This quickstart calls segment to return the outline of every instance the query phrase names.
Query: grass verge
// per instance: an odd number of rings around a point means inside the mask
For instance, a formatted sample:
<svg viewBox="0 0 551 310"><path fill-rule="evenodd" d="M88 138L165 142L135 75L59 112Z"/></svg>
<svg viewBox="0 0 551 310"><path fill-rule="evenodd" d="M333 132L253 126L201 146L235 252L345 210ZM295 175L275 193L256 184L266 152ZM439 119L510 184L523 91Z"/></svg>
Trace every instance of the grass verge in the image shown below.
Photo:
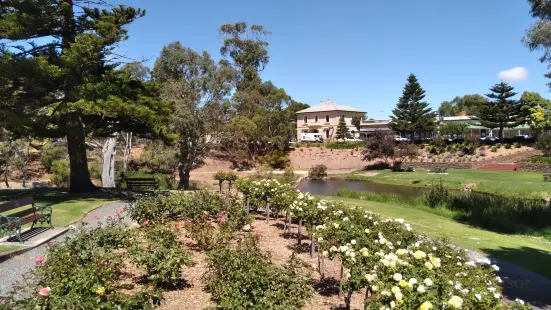
<svg viewBox="0 0 551 310"><path fill-rule="evenodd" d="M375 171L379 174L372 176L362 176L363 171L352 174L345 175L348 180L359 180L370 181L380 183L411 186L418 187L425 187L440 179L444 181L449 189L462 189L468 184L474 185L474 190L477 191L508 196L537 197L544 197L551 196L551 182L543 182L543 173L512 171L461 170L448 170L448 174L434 175L423 169L418 169L414 172L392 172L389 170ZM407 166L406 162L403 166Z"/></svg>
<svg viewBox="0 0 551 310"><path fill-rule="evenodd" d="M384 203L337 197L326 197L326 199L340 200L348 204L354 205L394 218L404 218L416 231L434 238L448 237L450 242L464 248L480 252L515 263L542 275L551 278L551 243L541 238L495 233L459 223L444 217L418 209L403 206L393 203Z"/></svg>

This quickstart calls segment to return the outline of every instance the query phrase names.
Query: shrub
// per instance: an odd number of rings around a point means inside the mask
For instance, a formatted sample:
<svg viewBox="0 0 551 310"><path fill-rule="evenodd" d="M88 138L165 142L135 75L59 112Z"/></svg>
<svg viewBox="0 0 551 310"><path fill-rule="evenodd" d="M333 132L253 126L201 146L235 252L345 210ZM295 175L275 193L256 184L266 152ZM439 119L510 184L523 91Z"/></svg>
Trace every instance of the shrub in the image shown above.
<svg viewBox="0 0 551 310"><path fill-rule="evenodd" d="M425 199L428 206L432 208L443 205L449 200L450 193L446 188L443 181L440 178L439 182L433 183L425 195Z"/></svg>
<svg viewBox="0 0 551 310"><path fill-rule="evenodd" d="M146 219L155 222L164 222L175 219L185 214L185 212L193 202L194 195L176 194L166 196L161 194L151 196L140 196L127 208L127 212L131 219L139 223L143 223Z"/></svg>
<svg viewBox="0 0 551 310"><path fill-rule="evenodd" d="M491 152L497 152L498 150L497 144L495 147L494 145L491 149Z"/></svg>
<svg viewBox="0 0 551 310"><path fill-rule="evenodd" d="M545 156L551 156L551 135L539 135L535 148L543 152Z"/></svg>
<svg viewBox="0 0 551 310"><path fill-rule="evenodd" d="M262 156L258 156L258 162L263 165L267 165L273 168L278 168L276 169L284 168L289 162L289 160L287 156L284 151L277 149L276 149Z"/></svg>
<svg viewBox="0 0 551 310"><path fill-rule="evenodd" d="M286 183L291 183L295 181L296 180L296 176L293 167L290 165L289 165L285 168L285 172L284 170L282 181Z"/></svg>
<svg viewBox="0 0 551 310"><path fill-rule="evenodd" d="M177 147L167 146L162 142L158 141L153 141L148 144L144 151L138 159L132 161L131 166L134 166L134 170L145 170L157 174L172 174L177 168L179 163L177 157L178 151Z"/></svg>
<svg viewBox="0 0 551 310"><path fill-rule="evenodd" d="M322 165L317 165L313 167L309 170L308 175L309 179L315 180L319 180L323 179L327 177L327 168L325 165L321 164Z"/></svg>
<svg viewBox="0 0 551 310"><path fill-rule="evenodd" d="M50 178L51 183L57 187L69 187L70 177L69 160L53 160L51 167L52 174Z"/></svg>
<svg viewBox="0 0 551 310"><path fill-rule="evenodd" d="M447 169L445 168L436 167L431 169L428 171L431 173L439 174L442 174L447 172Z"/></svg>
<svg viewBox="0 0 551 310"><path fill-rule="evenodd" d="M458 157L462 157L465 156L465 152L461 151L460 150L457 154Z"/></svg>
<svg viewBox="0 0 551 310"><path fill-rule="evenodd" d="M485 157L486 156L486 152L484 151L480 151L478 155L481 157Z"/></svg>
<svg viewBox="0 0 551 310"><path fill-rule="evenodd" d="M444 157L445 160L451 160L453 157L453 155L451 154L446 154Z"/></svg>
<svg viewBox="0 0 551 310"><path fill-rule="evenodd" d="M504 148L506 149L510 149L513 147L511 145L507 143L507 144L504 145Z"/></svg>
<svg viewBox="0 0 551 310"><path fill-rule="evenodd" d="M181 269L183 265L190 266L192 262L191 253L181 247L177 240L177 234L159 225L152 225L137 231L133 239L133 246L130 252L132 262L138 267L144 270L148 280L156 285L169 283L176 278L181 277Z"/></svg>
<svg viewBox="0 0 551 310"><path fill-rule="evenodd" d="M35 268L27 278L23 287L16 288L16 291L37 292L40 288L49 287L51 291L48 298L34 295L26 298L13 300L8 308L13 309L121 309L129 310L154 309L160 302L160 290L146 286L131 293L126 290L128 284L124 282L126 275L120 271L128 269L125 249L130 245L131 231L117 220L111 220L106 226L89 229L82 227L74 234L48 248L47 259ZM151 254L144 251L143 255Z"/></svg>
<svg viewBox="0 0 551 310"><path fill-rule="evenodd" d="M265 256L259 248L255 237L251 238L246 238L244 242L234 247L229 246L216 248L208 254L208 271L205 276L206 288L211 294L219 309L236 309L236 305L240 309L253 309L299 309L303 307L312 293L308 280L299 273L300 262L293 256L285 266L277 267L269 262L269 257Z"/></svg>
<svg viewBox="0 0 551 310"><path fill-rule="evenodd" d="M495 146L498 150L499 149L502 147L502 144L500 143L496 143Z"/></svg>
<svg viewBox="0 0 551 310"><path fill-rule="evenodd" d="M482 151L486 150L486 146L483 145L479 147L479 150Z"/></svg>
<svg viewBox="0 0 551 310"><path fill-rule="evenodd" d="M258 180L267 179L271 179L274 177L273 170L270 166L262 165L258 167L257 166L256 172L249 177L249 179Z"/></svg>
<svg viewBox="0 0 551 310"><path fill-rule="evenodd" d="M513 144L514 148L521 148L522 145L518 142L514 142Z"/></svg>
<svg viewBox="0 0 551 310"><path fill-rule="evenodd" d="M524 161L535 163L550 164L551 164L551 157L543 156L534 156L527 160Z"/></svg>
<svg viewBox="0 0 551 310"><path fill-rule="evenodd" d="M65 156L65 150L63 147L55 145L49 142L43 146L43 147L40 153L40 161L48 173L52 173L52 167L54 161L63 159Z"/></svg>
<svg viewBox="0 0 551 310"><path fill-rule="evenodd" d="M89 162L88 164L88 168L90 175L91 178L94 179L101 179L102 175L102 169L98 163L94 162Z"/></svg>
<svg viewBox="0 0 551 310"><path fill-rule="evenodd" d="M353 142L330 142L326 143L326 147L329 149L353 149L364 148L370 142L364 141L355 141Z"/></svg>

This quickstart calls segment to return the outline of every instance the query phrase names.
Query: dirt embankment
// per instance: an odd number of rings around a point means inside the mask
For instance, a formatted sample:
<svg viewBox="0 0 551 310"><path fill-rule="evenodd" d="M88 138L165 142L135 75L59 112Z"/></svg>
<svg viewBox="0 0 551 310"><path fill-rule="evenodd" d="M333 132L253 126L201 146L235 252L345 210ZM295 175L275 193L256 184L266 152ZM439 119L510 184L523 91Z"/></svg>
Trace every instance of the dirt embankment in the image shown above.
<svg viewBox="0 0 551 310"><path fill-rule="evenodd" d="M303 147L292 150L289 154L289 158L292 165L295 169L308 169L316 165L323 164L331 170L356 169L362 169L371 162L362 161L361 152L358 150L344 150L330 149L323 147Z"/></svg>

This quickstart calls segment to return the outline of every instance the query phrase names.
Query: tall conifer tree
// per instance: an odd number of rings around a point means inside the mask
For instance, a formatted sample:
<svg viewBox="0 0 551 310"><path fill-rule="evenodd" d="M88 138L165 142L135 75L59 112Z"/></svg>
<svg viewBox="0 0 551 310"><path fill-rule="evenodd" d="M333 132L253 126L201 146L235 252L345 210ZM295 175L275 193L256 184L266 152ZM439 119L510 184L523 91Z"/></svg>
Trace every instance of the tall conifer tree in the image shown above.
<svg viewBox="0 0 551 310"><path fill-rule="evenodd" d="M423 90L414 74L410 74L408 81L404 87L403 92L395 109L392 111L393 115L391 117L392 121L389 126L394 131L398 133L405 133L413 139L415 133L431 131L435 130L436 125L435 123L436 113L432 111L427 102L423 101L425 97L425 90Z"/></svg>
<svg viewBox="0 0 551 310"><path fill-rule="evenodd" d="M512 128L526 123L527 113L521 109L523 105L521 101L512 99L517 93L513 92L514 88L506 83L502 82L490 88L491 93L486 95L491 101L482 105L478 112L481 123L481 125L490 128L499 128L499 138L503 139L503 132L504 128Z"/></svg>

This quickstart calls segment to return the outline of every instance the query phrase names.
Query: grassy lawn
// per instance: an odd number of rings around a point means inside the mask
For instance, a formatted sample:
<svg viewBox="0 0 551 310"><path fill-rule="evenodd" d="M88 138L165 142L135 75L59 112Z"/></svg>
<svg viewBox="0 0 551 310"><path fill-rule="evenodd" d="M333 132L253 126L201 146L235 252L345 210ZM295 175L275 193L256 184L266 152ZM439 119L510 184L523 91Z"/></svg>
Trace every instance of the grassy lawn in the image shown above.
<svg viewBox="0 0 551 310"><path fill-rule="evenodd" d="M469 249L485 253L517 264L551 278L551 242L536 238L516 235L506 235L483 230L459 223L443 217L420 210L393 204L372 202L338 197L326 197L330 199L341 200L348 204L360 206L377 213L394 218L404 218L416 231L434 238L448 237L451 243Z"/></svg>
<svg viewBox="0 0 551 310"><path fill-rule="evenodd" d="M503 171L465 170L449 170L447 175L438 175L428 174L428 170L418 169L414 172L392 172L388 170L380 171L374 176L361 176L358 172L348 175L353 177L375 182L382 183L413 186L424 187L438 179L443 179L450 188L459 189L463 188L467 184L473 183L476 184L475 190L479 191L505 195L534 196L540 197L549 196L551 193L551 182L543 182L543 177L541 173L529 172ZM416 184L412 184L412 181L421 181Z"/></svg>
<svg viewBox="0 0 551 310"><path fill-rule="evenodd" d="M9 251L19 248L19 246L5 245L0 245L0 253Z"/></svg>
<svg viewBox="0 0 551 310"><path fill-rule="evenodd" d="M54 227L64 227L80 219L88 212L107 202L117 200L121 198L116 192L108 192L100 191L89 194L72 194L58 190L42 190L0 190L0 203L28 196L32 196L38 206L51 206L53 210L52 218ZM15 248L18 246L0 246L0 252L4 252ZM22 208L5 213L4 215L24 209Z"/></svg>

